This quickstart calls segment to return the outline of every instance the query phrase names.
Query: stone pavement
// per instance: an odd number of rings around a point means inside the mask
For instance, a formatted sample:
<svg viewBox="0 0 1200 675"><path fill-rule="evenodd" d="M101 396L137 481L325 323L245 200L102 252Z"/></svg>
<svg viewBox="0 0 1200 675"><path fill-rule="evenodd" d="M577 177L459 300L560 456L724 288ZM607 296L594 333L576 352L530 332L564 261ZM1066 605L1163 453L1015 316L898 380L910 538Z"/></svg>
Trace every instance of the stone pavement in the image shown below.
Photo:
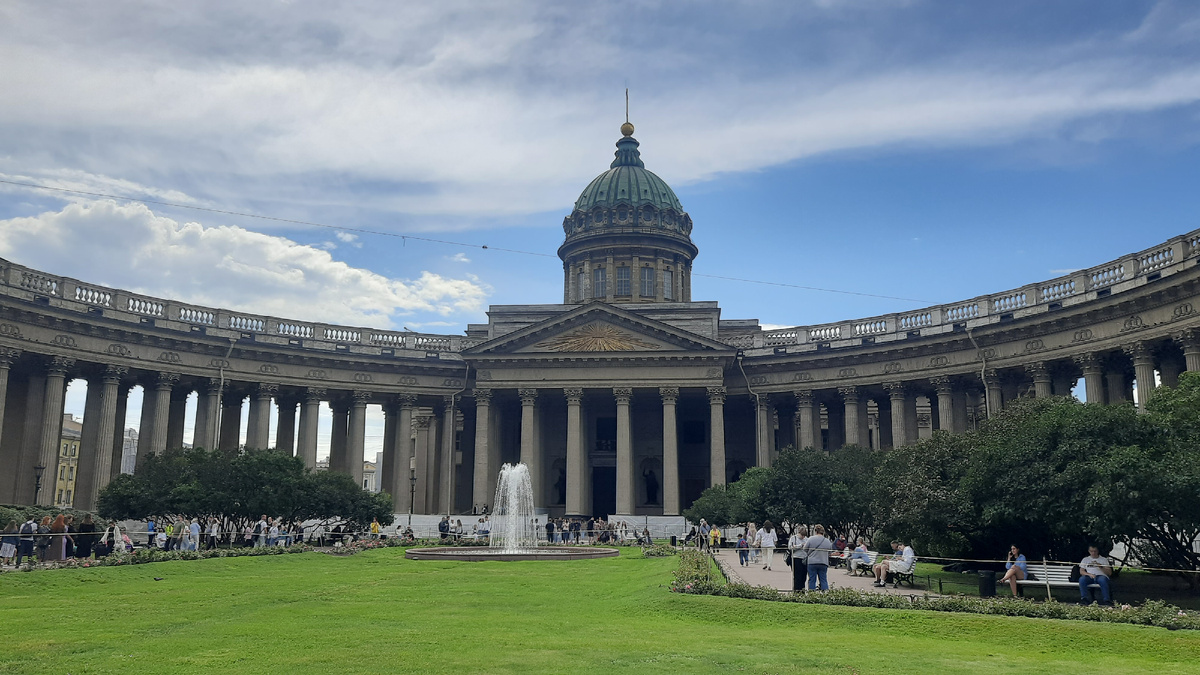
<svg viewBox="0 0 1200 675"><path fill-rule="evenodd" d="M786 556L776 552L771 570L762 569L762 562L744 567L740 566L736 550L730 549L721 549L716 555L719 562L731 577L737 577L747 584L758 586L768 586L783 590L792 590L792 569L784 562ZM923 589L913 589L907 586L894 589L889 585L884 588L873 587L874 576L866 576L846 575L844 569L832 567L827 575L830 589L839 588L848 588L861 591L906 595L918 594L923 595L928 592Z"/></svg>

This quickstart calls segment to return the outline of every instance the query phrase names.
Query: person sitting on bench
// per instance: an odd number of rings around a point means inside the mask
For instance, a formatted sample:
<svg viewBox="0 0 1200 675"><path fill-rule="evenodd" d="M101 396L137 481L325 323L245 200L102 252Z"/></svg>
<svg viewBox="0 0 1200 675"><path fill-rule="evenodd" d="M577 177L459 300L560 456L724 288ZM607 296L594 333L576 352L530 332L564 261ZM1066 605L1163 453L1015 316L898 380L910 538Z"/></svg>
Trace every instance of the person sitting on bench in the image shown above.
<svg viewBox="0 0 1200 675"><path fill-rule="evenodd" d="M911 574L915 566L915 554L912 548L899 541L894 541L890 544L895 552L894 557L875 566L876 581L873 586L884 587L889 576L893 578L893 587L898 586L898 579L894 579L897 574Z"/></svg>
<svg viewBox="0 0 1200 675"><path fill-rule="evenodd" d="M1111 583L1110 578L1113 572L1110 561L1105 556L1100 556L1098 547L1093 545L1088 547L1088 556L1082 559L1079 565L1080 570L1079 587L1081 595L1080 605L1091 605L1092 599L1090 585L1094 583L1100 587L1101 597L1100 605L1109 607L1113 604L1111 598Z"/></svg>
<svg viewBox="0 0 1200 675"><path fill-rule="evenodd" d="M1028 573L1025 556L1021 554L1018 546L1012 544L1005 563L1006 573L1001 579L1001 583L1008 583L1010 587L1013 597L1018 597L1018 586L1017 582L1028 578Z"/></svg>
<svg viewBox="0 0 1200 675"><path fill-rule="evenodd" d="M857 540L857 544L847 562L847 569L845 574L849 575L855 573L859 565L869 565L870 561L870 557L863 538L859 537Z"/></svg>

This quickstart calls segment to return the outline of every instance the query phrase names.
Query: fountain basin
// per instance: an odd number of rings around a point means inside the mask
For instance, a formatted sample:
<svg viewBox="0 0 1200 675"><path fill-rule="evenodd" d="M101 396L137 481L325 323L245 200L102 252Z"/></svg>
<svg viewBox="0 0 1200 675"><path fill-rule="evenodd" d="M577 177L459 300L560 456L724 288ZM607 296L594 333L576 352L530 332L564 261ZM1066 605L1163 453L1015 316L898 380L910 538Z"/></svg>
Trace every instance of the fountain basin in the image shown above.
<svg viewBox="0 0 1200 675"><path fill-rule="evenodd" d="M558 560L575 560L614 557L619 555L619 551L613 548L593 547L557 547L549 546L528 550L508 551L494 547L481 546L477 547L462 547L448 546L444 547L410 548L405 551L405 558L415 560L493 561Z"/></svg>

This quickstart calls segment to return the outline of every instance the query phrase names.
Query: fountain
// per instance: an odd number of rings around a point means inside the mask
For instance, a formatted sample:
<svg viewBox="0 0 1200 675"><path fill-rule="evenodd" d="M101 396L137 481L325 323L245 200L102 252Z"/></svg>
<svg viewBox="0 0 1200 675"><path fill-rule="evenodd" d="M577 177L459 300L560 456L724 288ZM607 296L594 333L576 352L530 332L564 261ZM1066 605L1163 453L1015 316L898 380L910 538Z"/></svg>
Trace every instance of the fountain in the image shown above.
<svg viewBox="0 0 1200 675"><path fill-rule="evenodd" d="M539 546L538 517L535 512L532 483L528 467L524 463L513 464L504 464L499 473L487 546L450 546L408 549L404 557L415 560L463 560L470 561L493 560L570 560L617 556L620 552L613 548L554 546Z"/></svg>

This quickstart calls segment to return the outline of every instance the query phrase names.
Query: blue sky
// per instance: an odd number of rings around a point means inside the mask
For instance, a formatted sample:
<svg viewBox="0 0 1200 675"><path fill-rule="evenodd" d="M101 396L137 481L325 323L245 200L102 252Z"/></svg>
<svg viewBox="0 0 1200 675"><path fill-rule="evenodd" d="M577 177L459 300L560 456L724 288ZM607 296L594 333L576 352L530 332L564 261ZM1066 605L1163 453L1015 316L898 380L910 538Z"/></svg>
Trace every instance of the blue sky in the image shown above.
<svg viewBox="0 0 1200 675"><path fill-rule="evenodd" d="M553 254L562 239L561 221L581 189L610 162L628 86L645 164L674 187L695 222L696 272L914 299L898 300L797 290L696 276L693 297L720 302L726 318L756 318L771 325L802 325L883 314L1017 287L1148 247L1196 227L1200 136L1200 4L1168 1L930 2L918 0L551 3L217 2L194 6L163 2L0 4L0 179ZM561 301L561 267L558 259L368 235L353 237L318 228L172 208L64 195L0 184L0 257L59 274L192 302L285 317L378 327L453 332L485 319L486 305Z"/></svg>

